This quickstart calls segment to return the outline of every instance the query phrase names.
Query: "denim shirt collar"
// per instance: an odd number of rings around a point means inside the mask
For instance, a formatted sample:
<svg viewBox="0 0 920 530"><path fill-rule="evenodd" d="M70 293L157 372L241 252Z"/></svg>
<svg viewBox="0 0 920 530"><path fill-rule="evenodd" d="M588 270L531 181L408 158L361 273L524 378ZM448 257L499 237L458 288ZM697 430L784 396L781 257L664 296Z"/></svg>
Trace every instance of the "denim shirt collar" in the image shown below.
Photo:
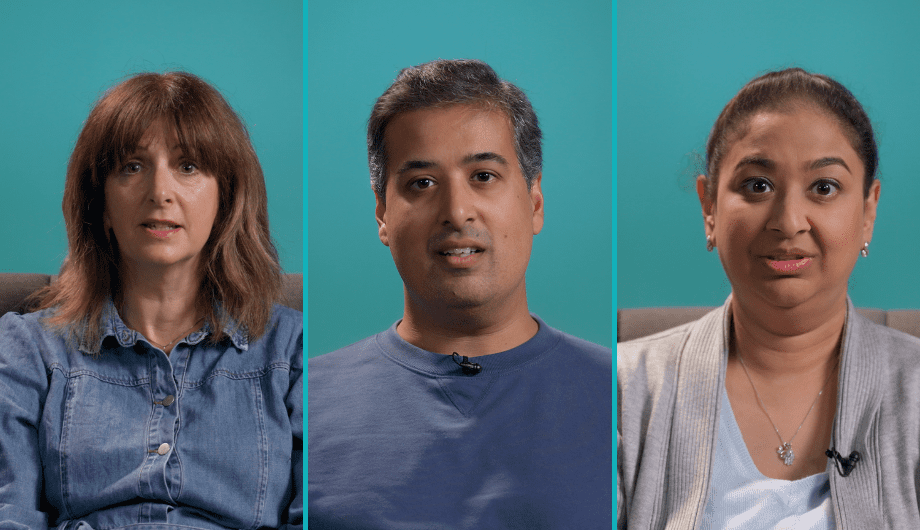
<svg viewBox="0 0 920 530"><path fill-rule="evenodd" d="M98 344L90 344L85 337L80 340L79 351L88 354L98 354L101 350L102 341L111 336L115 338L121 347L132 347L138 340L143 339L149 342L143 335L125 325L111 299L108 299L105 305L100 322L102 332ZM236 348L242 351L248 351L248 333L232 317L228 317L223 331L230 339ZM210 322L206 319L202 327L186 336L185 342L192 345L198 344L206 338L213 330ZM218 302L216 305L219 312L223 310Z"/></svg>

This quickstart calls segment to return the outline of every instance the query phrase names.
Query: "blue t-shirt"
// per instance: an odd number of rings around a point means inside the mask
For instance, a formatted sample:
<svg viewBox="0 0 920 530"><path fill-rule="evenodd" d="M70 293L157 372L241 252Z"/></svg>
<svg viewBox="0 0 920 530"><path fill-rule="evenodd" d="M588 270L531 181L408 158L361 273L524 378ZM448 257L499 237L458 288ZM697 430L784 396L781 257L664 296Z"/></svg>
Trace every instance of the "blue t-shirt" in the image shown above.
<svg viewBox="0 0 920 530"><path fill-rule="evenodd" d="M0 528L59 528L151 530L155 529L302 528L302 473L303 405L302 313L277 305L264 335L252 341L231 322L225 329L230 336L214 345L207 339L211 329L208 323L178 342L169 356L151 344L141 334L126 327L111 304L107 305L102 322L104 333L96 355L69 346L60 334L47 330L40 321L45 312L20 315L11 312L0 318Z"/></svg>
<svg viewBox="0 0 920 530"><path fill-rule="evenodd" d="M309 360L308 520L310 529L580 529L611 528L612 520L612 395L612 351L554 330L537 318L540 330L531 340L509 351L470 359L483 367L477 375L465 375L451 356L432 353L411 345L398 336L395 327L336 352Z"/></svg>

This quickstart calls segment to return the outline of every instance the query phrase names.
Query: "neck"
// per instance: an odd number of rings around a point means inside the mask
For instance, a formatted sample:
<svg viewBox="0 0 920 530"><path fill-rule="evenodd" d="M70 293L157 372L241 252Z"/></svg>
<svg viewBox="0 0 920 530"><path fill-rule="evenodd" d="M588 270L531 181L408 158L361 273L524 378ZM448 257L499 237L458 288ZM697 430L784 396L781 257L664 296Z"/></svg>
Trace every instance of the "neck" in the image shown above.
<svg viewBox="0 0 920 530"><path fill-rule="evenodd" d="M742 356L748 369L761 373L766 377L784 378L795 377L824 370L835 362L842 338L842 333L846 318L847 306L845 297L836 303L817 311L813 308L798 308L766 311L759 307L751 309L739 299L733 298L731 303L732 315L732 353Z"/></svg>
<svg viewBox="0 0 920 530"><path fill-rule="evenodd" d="M148 268L142 271L129 266L122 266L122 283L120 296L119 312L125 324L159 345L167 345L164 349L167 355L175 344L171 343L192 330L204 314L203 308L199 304L199 294L202 278L200 274L190 274L165 268Z"/></svg>
<svg viewBox="0 0 920 530"><path fill-rule="evenodd" d="M418 303L406 293L404 317L397 327L397 333L406 341L427 351L449 355L454 352L471 357L503 352L523 344L537 333L539 326L527 310L526 295L513 303L507 303L498 308L478 306L470 307L435 307Z"/></svg>

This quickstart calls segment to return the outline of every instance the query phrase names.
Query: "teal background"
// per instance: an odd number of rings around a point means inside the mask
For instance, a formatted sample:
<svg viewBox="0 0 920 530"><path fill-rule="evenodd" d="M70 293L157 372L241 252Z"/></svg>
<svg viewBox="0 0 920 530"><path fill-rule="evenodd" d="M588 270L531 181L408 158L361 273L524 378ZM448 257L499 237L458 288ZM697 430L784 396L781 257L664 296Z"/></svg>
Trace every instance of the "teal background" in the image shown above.
<svg viewBox="0 0 920 530"><path fill-rule="evenodd" d="M266 176L271 229L286 273L303 271L303 48L302 1L282 0L269 2L170 0L154 3L109 0L88 2L40 1L0 3L0 140L2 199L0 223L4 228L0 266L2 272L57 273L67 248L61 205L67 161L78 134L95 101L110 87L133 73L148 71L189 70L217 87L246 123Z"/></svg>
<svg viewBox="0 0 920 530"><path fill-rule="evenodd" d="M403 288L388 249L378 239L367 164L366 123L373 104L402 68L440 58L477 58L486 61L503 77L525 90L537 112L544 135L543 189L546 215L544 228L536 238L527 276L529 308L556 328L600 344L612 346L612 154L612 6L609 0L571 3L514 0L499 2L476 0L461 3L405 0L396 3L314 0L308 3L307 43L308 55L308 273L309 356L327 353L386 329L403 315Z"/></svg>
<svg viewBox="0 0 920 530"><path fill-rule="evenodd" d="M675 0L646 2L620 1L617 6L617 307L720 305L731 290L715 252L707 254L700 208L693 179L700 172L708 133L723 106L747 81L766 71L794 66L832 76L851 90L867 110L875 128L880 150L881 199L869 258L859 260L850 281L850 294L857 306L891 309L920 307L920 280L915 272L920 262L920 195L916 165L918 134L920 71L915 65L920 55L920 4L912 2L788 1L745 3L726 1L687 2Z"/></svg>

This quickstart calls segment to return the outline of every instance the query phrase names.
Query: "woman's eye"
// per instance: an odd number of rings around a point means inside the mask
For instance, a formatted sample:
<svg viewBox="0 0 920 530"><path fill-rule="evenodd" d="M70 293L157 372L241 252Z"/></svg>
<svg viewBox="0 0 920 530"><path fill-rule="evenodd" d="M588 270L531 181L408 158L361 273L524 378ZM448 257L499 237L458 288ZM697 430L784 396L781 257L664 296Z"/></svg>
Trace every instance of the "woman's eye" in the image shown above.
<svg viewBox="0 0 920 530"><path fill-rule="evenodd" d="M753 178L742 183L742 189L752 194L764 194L773 191L773 186L769 181L763 178Z"/></svg>
<svg viewBox="0 0 920 530"><path fill-rule="evenodd" d="M813 185L812 189L817 195L824 196L831 196L836 194L840 189L838 184L832 181L823 180L817 182Z"/></svg>
<svg viewBox="0 0 920 530"><path fill-rule="evenodd" d="M140 172L142 168L141 164L136 162L130 162L124 165L122 169L122 173L127 174L135 174Z"/></svg>
<svg viewBox="0 0 920 530"><path fill-rule="evenodd" d="M420 178L413 181L409 184L409 187L416 190L420 190L425 189L433 185L433 181L428 178Z"/></svg>
<svg viewBox="0 0 920 530"><path fill-rule="evenodd" d="M489 182L495 179L495 175L489 172L479 172L474 174L473 179L479 182Z"/></svg>
<svg viewBox="0 0 920 530"><path fill-rule="evenodd" d="M187 163L182 163L179 167L182 172L188 174L193 173L198 169L197 164L185 162Z"/></svg>

